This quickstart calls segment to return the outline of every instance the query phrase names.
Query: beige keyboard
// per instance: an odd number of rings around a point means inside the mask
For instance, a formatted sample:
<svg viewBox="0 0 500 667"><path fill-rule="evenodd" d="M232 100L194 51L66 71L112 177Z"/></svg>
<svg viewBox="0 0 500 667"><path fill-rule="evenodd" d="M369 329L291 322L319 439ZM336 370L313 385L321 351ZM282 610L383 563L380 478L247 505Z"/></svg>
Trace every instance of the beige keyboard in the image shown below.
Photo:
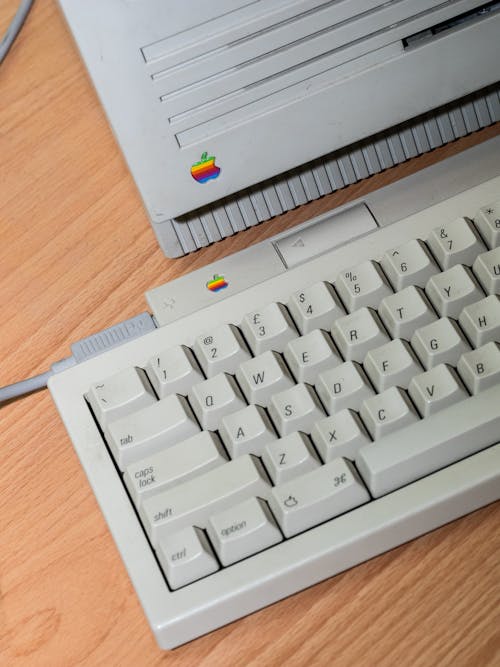
<svg viewBox="0 0 500 667"><path fill-rule="evenodd" d="M491 184L392 225L368 233L340 249L326 253L55 377L49 385L105 514L161 647L172 647L270 603L500 497L500 200L490 197L497 187Z"/></svg>

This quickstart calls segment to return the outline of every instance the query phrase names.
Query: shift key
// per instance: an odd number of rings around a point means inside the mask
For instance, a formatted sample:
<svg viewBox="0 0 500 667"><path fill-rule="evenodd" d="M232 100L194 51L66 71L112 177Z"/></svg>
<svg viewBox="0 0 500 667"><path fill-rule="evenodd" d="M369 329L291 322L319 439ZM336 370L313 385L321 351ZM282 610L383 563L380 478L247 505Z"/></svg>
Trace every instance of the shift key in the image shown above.
<svg viewBox="0 0 500 667"><path fill-rule="evenodd" d="M253 496L267 497L271 486L260 460L250 455L244 455L236 459L184 483L145 499L139 511L145 528L152 543L156 546L159 540L168 535L178 531L186 526L206 527L210 516Z"/></svg>

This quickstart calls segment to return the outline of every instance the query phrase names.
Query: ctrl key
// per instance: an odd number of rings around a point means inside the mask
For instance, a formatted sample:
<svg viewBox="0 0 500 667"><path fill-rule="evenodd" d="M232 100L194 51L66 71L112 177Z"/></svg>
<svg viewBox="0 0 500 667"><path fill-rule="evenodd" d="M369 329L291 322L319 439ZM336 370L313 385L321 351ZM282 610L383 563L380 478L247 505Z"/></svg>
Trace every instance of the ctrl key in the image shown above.
<svg viewBox="0 0 500 667"><path fill-rule="evenodd" d="M219 566L206 536L201 529L194 527L188 527L160 540L157 549L157 554L166 576L170 588L174 590L191 583L218 570Z"/></svg>

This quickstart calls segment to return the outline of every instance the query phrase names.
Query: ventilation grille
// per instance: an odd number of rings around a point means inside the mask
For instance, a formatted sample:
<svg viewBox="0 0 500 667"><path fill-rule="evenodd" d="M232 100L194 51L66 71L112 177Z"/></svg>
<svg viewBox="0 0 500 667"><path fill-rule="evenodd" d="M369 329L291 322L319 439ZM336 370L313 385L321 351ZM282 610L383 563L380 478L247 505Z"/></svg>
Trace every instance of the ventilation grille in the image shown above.
<svg viewBox="0 0 500 667"><path fill-rule="evenodd" d="M323 89L344 78L383 61L403 51L403 40L410 35L480 5L477 0L288 0L263 0L237 4L234 10L141 49L157 96L165 106L170 127L180 147L192 145L277 108L281 108Z"/></svg>
<svg viewBox="0 0 500 667"><path fill-rule="evenodd" d="M500 83L487 89L398 126L389 133L383 133L289 172L275 179L267 181L239 193L207 208L181 218L154 224L154 228L161 246L168 256L178 256L189 253L233 234L279 215L300 205L319 198L449 142L500 121Z"/></svg>

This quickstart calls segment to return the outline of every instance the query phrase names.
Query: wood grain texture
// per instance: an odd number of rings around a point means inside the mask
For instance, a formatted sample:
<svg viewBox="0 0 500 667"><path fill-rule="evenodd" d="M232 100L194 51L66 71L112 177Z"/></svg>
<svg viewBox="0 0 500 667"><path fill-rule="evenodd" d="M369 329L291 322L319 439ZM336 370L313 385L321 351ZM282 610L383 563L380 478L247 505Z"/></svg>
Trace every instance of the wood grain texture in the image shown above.
<svg viewBox="0 0 500 667"><path fill-rule="evenodd" d="M354 666L500 665L500 506L499 502L170 653L162 653L155 644L116 549L47 391L0 408L0 664L8 666L139 665L199 666L331 665ZM46 370L54 360L66 356L71 342L143 310L143 291L254 242L498 132L498 128L490 128L433 153L180 260L166 260L158 248L136 190L54 0L38 0L17 43L0 70L0 357L0 385ZM0 31L15 11L17 0L0 2Z"/></svg>

